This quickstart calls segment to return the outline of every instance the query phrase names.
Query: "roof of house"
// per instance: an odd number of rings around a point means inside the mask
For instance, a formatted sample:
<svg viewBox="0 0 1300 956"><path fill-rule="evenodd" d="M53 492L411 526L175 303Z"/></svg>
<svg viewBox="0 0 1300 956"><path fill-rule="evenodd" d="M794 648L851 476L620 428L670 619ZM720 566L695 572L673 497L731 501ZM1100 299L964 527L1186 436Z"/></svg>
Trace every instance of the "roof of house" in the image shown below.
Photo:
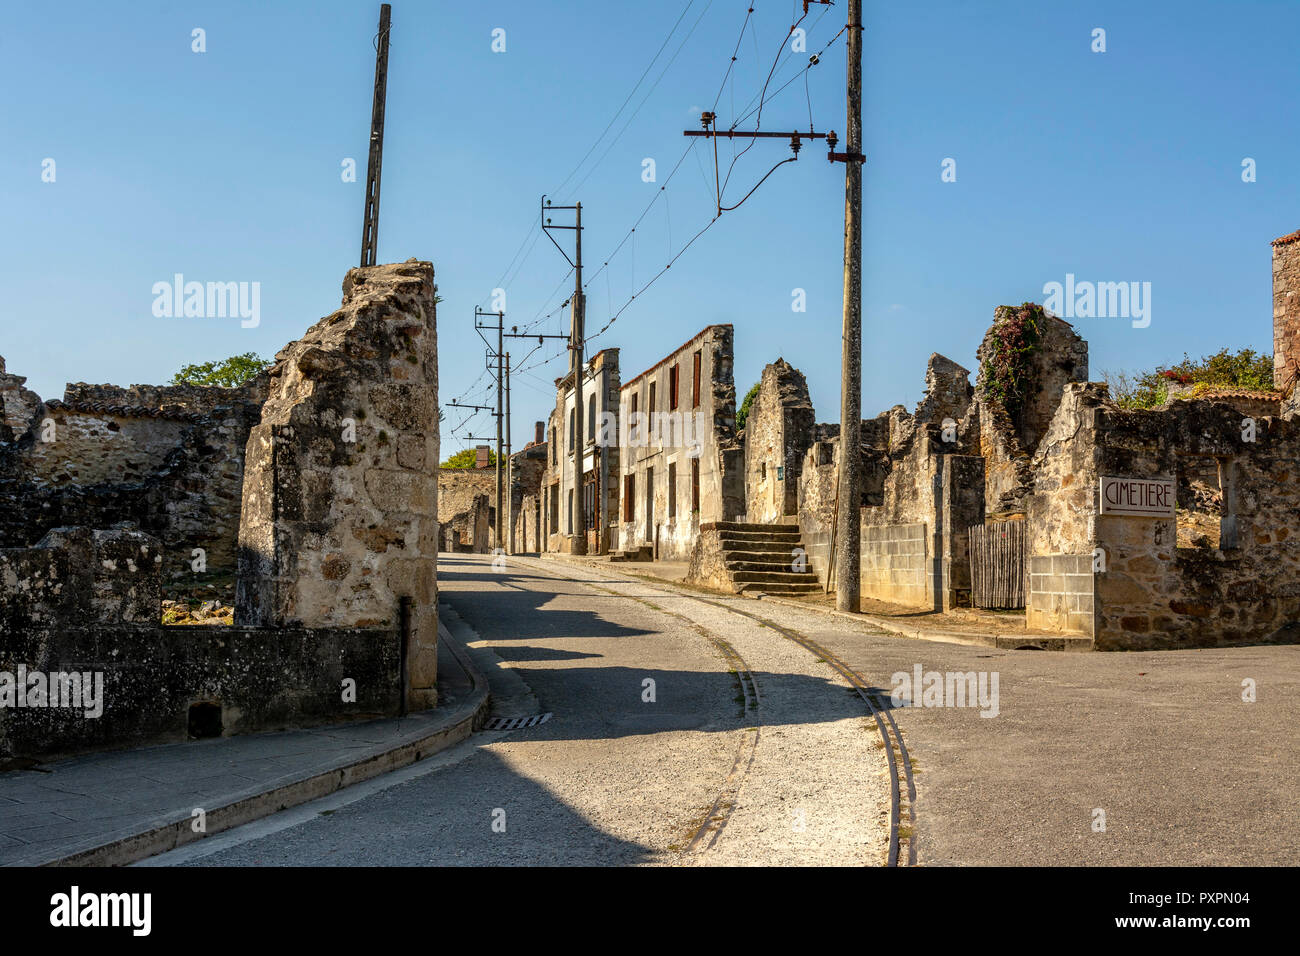
<svg viewBox="0 0 1300 956"><path fill-rule="evenodd" d="M1300 241L1300 230L1297 231L1272 241L1271 245L1276 246L1291 244Z"/></svg>

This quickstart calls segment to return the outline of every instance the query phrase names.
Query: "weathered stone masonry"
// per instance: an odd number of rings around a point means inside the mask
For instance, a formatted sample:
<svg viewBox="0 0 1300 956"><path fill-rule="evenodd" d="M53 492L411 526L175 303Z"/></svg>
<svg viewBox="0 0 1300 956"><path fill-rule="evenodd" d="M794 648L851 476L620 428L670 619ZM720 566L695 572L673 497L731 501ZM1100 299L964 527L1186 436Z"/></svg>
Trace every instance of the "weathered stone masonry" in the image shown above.
<svg viewBox="0 0 1300 956"><path fill-rule="evenodd" d="M398 712L435 704L437 496L436 337L432 267L414 261L350 271L344 283L344 305L279 354L273 370L241 389L71 385L63 403L40 403L13 375L0 379L0 504L0 671L99 673L104 683L103 714L94 720L70 709L0 707L0 756L52 755L215 733L238 733ZM212 557L235 551L232 514L239 523L239 621L236 626L163 627L160 618L164 567L185 563L206 529ZM36 449L41 424L51 424L68 445ZM343 680L355 681L356 701L342 699ZM231 488L242 485L243 511Z"/></svg>

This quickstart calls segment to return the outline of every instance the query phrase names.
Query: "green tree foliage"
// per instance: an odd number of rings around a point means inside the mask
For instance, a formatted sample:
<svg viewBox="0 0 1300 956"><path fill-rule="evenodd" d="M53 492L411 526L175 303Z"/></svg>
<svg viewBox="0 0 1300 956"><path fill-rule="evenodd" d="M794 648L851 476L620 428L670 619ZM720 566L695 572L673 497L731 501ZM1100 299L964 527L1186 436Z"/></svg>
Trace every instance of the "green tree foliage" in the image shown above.
<svg viewBox="0 0 1300 956"><path fill-rule="evenodd" d="M1234 352L1224 347L1219 352L1193 360L1185 353L1183 361L1171 367L1159 366L1155 369L1133 373L1121 371L1103 373L1112 398L1120 407L1128 409L1147 409L1159 407L1167 403L1175 386L1186 388L1174 397L1195 398L1198 394L1213 388L1231 387L1268 391L1273 391L1273 357L1247 348Z"/></svg>
<svg viewBox="0 0 1300 956"><path fill-rule="evenodd" d="M171 378L170 385L188 385L234 387L241 385L253 378L272 363L259 357L254 353L250 352L217 361L185 365Z"/></svg>
<svg viewBox="0 0 1300 956"><path fill-rule="evenodd" d="M457 452L441 463L441 468L474 468L477 461L477 451L471 447ZM488 456L489 467L495 467L497 457L494 450L489 449Z"/></svg>
<svg viewBox="0 0 1300 956"><path fill-rule="evenodd" d="M753 403L755 400L759 391L761 383L755 383L746 394L738 411L736 421L738 430L743 429L745 425Z"/></svg>

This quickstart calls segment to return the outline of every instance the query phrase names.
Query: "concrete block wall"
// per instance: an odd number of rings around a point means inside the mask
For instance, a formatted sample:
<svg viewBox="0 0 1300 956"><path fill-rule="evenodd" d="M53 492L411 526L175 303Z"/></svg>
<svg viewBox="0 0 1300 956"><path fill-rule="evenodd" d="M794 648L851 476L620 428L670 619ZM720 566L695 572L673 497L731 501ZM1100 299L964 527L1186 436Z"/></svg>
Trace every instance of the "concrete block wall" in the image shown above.
<svg viewBox="0 0 1300 956"><path fill-rule="evenodd" d="M861 592L864 597L911 606L929 608L934 606L934 556L929 527L923 523L906 525L863 526L861 530Z"/></svg>
<svg viewBox="0 0 1300 956"><path fill-rule="evenodd" d="M1094 558L1092 554L1071 555L1058 554L1054 555L1033 555L1027 558L1028 585L1026 596L1026 623L1029 628L1068 632L1094 637L1096 629L1095 603Z"/></svg>

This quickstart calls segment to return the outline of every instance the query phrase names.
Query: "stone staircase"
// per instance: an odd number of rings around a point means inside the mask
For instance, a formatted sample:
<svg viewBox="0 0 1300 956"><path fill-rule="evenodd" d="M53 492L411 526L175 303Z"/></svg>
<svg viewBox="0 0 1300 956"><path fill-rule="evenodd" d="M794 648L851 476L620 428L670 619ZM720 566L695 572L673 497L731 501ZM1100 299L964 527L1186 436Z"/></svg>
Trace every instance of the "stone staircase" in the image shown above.
<svg viewBox="0 0 1300 956"><path fill-rule="evenodd" d="M737 593L759 592L784 596L798 596L818 592L822 589L816 575L803 559L805 571L794 571L795 549L803 549L798 524L756 524L732 522L717 522L715 526L727 574L731 580Z"/></svg>

